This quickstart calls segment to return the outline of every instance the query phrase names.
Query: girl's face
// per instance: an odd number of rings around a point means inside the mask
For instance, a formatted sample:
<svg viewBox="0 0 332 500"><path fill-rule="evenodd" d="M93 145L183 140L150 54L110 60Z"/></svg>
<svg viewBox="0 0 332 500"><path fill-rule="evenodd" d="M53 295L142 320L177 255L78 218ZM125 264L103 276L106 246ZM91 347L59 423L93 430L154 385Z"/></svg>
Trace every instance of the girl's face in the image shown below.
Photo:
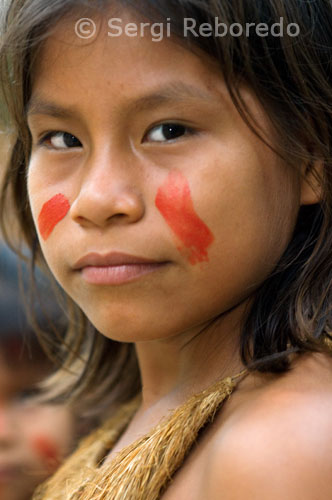
<svg viewBox="0 0 332 500"><path fill-rule="evenodd" d="M108 37L106 25L100 27L96 36L86 41L75 36L75 19L67 19L45 43L34 76L28 119L33 145L28 174L28 189L32 212L45 257L56 278L102 333L116 340L133 341L170 338L182 332L193 333L213 318L249 298L272 270L289 242L300 204L300 187L297 179L286 165L248 129L232 103L217 66L205 56L196 55L169 39L154 43L149 37ZM243 88L243 97L267 137L273 137L268 118L247 89ZM154 266L124 265L107 257L112 252L126 253L162 263ZM91 253L107 258L101 260L92 255L84 262L77 262ZM123 24L137 20L131 16L122 15Z"/></svg>
<svg viewBox="0 0 332 500"><path fill-rule="evenodd" d="M29 500L36 486L52 474L72 448L74 437L74 426L73 417L69 410L63 406L29 404L25 396L30 387L45 374L45 367L41 367L38 363L31 363L31 359L15 359L12 355L9 361L8 356L4 356L4 351L0 347L0 500Z"/></svg>

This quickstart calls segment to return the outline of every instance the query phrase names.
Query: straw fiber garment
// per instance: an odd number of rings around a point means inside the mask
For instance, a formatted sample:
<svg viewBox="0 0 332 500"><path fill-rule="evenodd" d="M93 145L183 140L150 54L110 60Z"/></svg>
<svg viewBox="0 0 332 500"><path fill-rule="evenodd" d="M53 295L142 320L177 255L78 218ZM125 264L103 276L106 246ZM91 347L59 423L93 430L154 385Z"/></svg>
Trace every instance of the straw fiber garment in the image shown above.
<svg viewBox="0 0 332 500"><path fill-rule="evenodd" d="M82 441L78 449L50 479L36 490L32 500L158 500L167 487L177 469L181 466L202 428L212 421L225 400L229 398L237 384L236 379L249 373L246 368L236 375L219 380L203 391L191 397L183 404L171 412L169 416L163 418L151 431L120 451L111 462L101 463L110 449L114 446L139 406L140 400L139 396L126 405L122 406L118 412L100 428Z"/></svg>

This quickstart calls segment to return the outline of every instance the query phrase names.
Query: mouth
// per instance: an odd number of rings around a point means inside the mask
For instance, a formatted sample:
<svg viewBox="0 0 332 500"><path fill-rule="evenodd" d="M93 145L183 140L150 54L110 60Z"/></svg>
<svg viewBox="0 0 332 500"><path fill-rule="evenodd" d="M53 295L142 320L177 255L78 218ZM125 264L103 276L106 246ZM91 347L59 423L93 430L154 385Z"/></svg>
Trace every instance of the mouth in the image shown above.
<svg viewBox="0 0 332 500"><path fill-rule="evenodd" d="M16 466L12 466L0 465L0 483L2 483L10 481L17 477L20 472L20 468Z"/></svg>
<svg viewBox="0 0 332 500"><path fill-rule="evenodd" d="M142 276L156 271L171 263L168 261L159 261L117 252L114 252L104 255L96 253L91 253L78 260L74 265L73 269L81 272L82 277L88 284L103 285L118 285L136 280Z"/></svg>

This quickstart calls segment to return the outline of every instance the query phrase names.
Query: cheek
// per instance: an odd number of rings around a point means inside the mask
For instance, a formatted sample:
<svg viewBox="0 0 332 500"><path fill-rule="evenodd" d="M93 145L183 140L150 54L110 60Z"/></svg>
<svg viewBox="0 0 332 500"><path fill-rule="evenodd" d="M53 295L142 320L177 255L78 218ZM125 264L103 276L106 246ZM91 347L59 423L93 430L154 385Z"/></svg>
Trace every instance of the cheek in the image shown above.
<svg viewBox="0 0 332 500"><path fill-rule="evenodd" d="M64 195L59 193L46 202L43 206L38 217L38 225L39 231L43 239L47 240L54 228L66 215L70 208L70 205L68 200Z"/></svg>
<svg viewBox="0 0 332 500"><path fill-rule="evenodd" d="M31 447L44 464L45 464L50 471L58 467L61 461L59 446L57 444L53 439L45 435L41 434L32 436L30 442Z"/></svg>
<svg viewBox="0 0 332 500"><path fill-rule="evenodd" d="M209 260L207 250L213 241L214 237L211 231L195 212L191 196L189 185L184 175L180 172L175 170L170 172L164 183L159 188L155 200L156 206L172 230L182 243L178 250L187 255L189 262L193 265L200 262Z"/></svg>

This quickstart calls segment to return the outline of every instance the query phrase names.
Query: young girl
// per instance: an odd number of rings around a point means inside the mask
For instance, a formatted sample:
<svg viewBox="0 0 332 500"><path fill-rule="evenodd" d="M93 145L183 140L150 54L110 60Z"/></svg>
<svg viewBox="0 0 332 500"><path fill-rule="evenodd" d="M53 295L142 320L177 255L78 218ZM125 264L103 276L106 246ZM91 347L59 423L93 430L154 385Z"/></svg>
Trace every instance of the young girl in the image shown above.
<svg viewBox="0 0 332 500"><path fill-rule="evenodd" d="M1 51L2 86L16 140L5 177L1 215L7 237L5 202L12 201L25 240L34 251L34 261L49 268L71 300L72 326L63 345L63 367L49 383L55 397L66 397L111 416L99 430L85 440L55 476L36 492L35 499L230 500L331 499L332 484L332 401L331 318L332 183L331 140L332 135L331 82L332 10L330 2L231 0L126 1L46 0L10 0L5 6Z"/></svg>
<svg viewBox="0 0 332 500"><path fill-rule="evenodd" d="M51 405L39 404L32 401L32 394L36 394L36 383L52 371L53 367L41 349L26 318L23 301L20 294L17 264L19 258L0 242L0 317L1 321L0 338L0 496L1 500L29 500L36 486L52 474L74 447L77 437L82 434L78 430L79 421L66 405ZM49 327L49 317L53 320L52 327L56 326L61 334L66 324L65 316L55 304L46 281L39 275L37 289L43 296L43 308L34 306L34 315L39 325L47 331ZM27 271L24 267L20 269L24 290L27 285Z"/></svg>

